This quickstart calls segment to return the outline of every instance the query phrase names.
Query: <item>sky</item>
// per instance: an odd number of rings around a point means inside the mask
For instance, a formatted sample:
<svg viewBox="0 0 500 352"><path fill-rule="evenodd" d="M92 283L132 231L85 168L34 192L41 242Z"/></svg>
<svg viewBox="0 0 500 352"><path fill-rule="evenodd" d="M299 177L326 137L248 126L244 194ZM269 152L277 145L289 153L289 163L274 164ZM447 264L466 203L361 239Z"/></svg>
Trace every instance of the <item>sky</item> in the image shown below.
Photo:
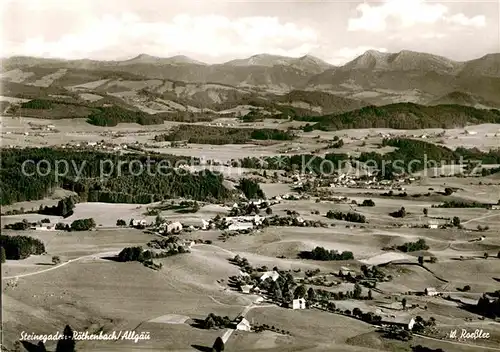
<svg viewBox="0 0 500 352"><path fill-rule="evenodd" d="M494 52L500 52L500 0L479 1L475 0L463 1L387 0L371 1L339 0L265 1L155 0L1 0L2 29L2 57L18 55L72 59L122 60L134 57L142 53L162 57L184 55L208 63L218 63L262 53L297 57L309 54L336 65L344 64L368 50L391 52L410 50L442 55L457 60L469 60Z"/></svg>

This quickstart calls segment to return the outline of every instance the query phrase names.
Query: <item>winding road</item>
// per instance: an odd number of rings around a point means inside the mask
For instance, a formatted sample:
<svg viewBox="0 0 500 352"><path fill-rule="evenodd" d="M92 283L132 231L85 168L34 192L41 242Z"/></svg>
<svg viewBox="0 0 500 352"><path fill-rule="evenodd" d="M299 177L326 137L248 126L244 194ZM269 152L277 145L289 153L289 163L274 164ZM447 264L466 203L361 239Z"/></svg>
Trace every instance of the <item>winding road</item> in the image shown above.
<svg viewBox="0 0 500 352"><path fill-rule="evenodd" d="M87 255L72 259L58 265L51 266L50 268L45 269L38 271L23 274L8 276L4 276L3 275L2 280L12 279L16 279L35 275L40 274L57 269L74 262L84 259L88 258L97 257L97 259L104 256L108 256L117 255L119 251L114 251L112 252L104 252Z"/></svg>

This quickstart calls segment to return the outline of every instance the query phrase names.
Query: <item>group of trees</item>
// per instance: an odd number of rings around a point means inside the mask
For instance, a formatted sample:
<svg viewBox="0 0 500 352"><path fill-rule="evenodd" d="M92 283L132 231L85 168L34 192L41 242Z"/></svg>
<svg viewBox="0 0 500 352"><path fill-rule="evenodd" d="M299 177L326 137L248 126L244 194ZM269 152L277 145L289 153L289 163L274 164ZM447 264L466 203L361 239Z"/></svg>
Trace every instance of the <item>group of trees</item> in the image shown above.
<svg viewBox="0 0 500 352"><path fill-rule="evenodd" d="M154 240L147 243L147 245L150 249L144 250L141 246L129 247L124 248L118 255L117 260L123 262L137 261L143 263L152 263L153 259L163 258L188 252L184 245L180 243L180 239L176 236L172 236L159 240Z"/></svg>
<svg viewBox="0 0 500 352"><path fill-rule="evenodd" d="M375 202L371 199L365 199L360 205L360 206L367 207L371 207L375 206Z"/></svg>
<svg viewBox="0 0 500 352"><path fill-rule="evenodd" d="M275 129L261 129L239 128L211 126L193 125L184 125L173 128L168 134L160 134L155 136L155 141L159 142L164 141L187 141L188 143L220 145L225 144L244 144L252 140L277 140L281 141L294 139L295 137L290 131L286 131Z"/></svg>
<svg viewBox="0 0 500 352"><path fill-rule="evenodd" d="M85 219L78 219L72 222L70 227L72 231L88 231L96 227L95 219L91 218L87 218Z"/></svg>
<svg viewBox="0 0 500 352"><path fill-rule="evenodd" d="M492 123L500 123L500 112L494 109L490 110L477 109L459 105L447 105L427 106L410 103L396 103L383 106L367 106L356 110L338 114L311 118L311 121L320 121L308 129L332 130L374 128L413 129L438 128L455 128L458 126L465 126L469 124Z"/></svg>
<svg viewBox="0 0 500 352"><path fill-rule="evenodd" d="M32 224L25 219L23 221L9 224L4 225L5 230L6 229L15 230L27 230L31 225Z"/></svg>
<svg viewBox="0 0 500 352"><path fill-rule="evenodd" d="M451 201L446 201L434 207L439 208L487 208L491 205L487 204L473 201L467 201L449 200Z"/></svg>
<svg viewBox="0 0 500 352"><path fill-rule="evenodd" d="M335 211L331 210L327 212L326 217L332 219L340 220L359 223L366 223L366 219L364 215L358 213L352 212L344 213L340 211Z"/></svg>
<svg viewBox="0 0 500 352"><path fill-rule="evenodd" d="M234 161L233 165L246 168L289 171L294 170L300 170L303 168L305 172L311 172L315 174L330 174L349 162L350 158L347 154L335 153L330 153L323 156L308 154L287 155L260 157L262 158L252 157L246 157L237 161Z"/></svg>
<svg viewBox="0 0 500 352"><path fill-rule="evenodd" d="M397 247L399 251L406 252L411 252L415 251L428 250L429 248L424 239L420 239L415 242L407 242L402 245Z"/></svg>
<svg viewBox="0 0 500 352"><path fill-rule="evenodd" d="M194 173L176 170L172 167L183 160L181 156L161 155L148 155L129 153L121 155L91 151L74 151L66 149L48 148L25 148L23 149L7 149L2 152L0 175L1 204L6 205L11 203L41 199L50 194L54 188L60 187L77 193L81 202L138 203L145 203L181 197L197 200L214 200L223 201L231 199L235 194L223 186L223 176L206 170ZM55 210L46 209L49 212L56 211L67 215L71 206L68 199ZM65 172L65 176L56 175L55 166L62 160L70 160L68 167L59 166L59 173ZM154 165L163 165L162 169L155 169ZM22 164L27 160L34 162ZM197 158L194 163L200 162ZM38 163L43 160L47 162Z"/></svg>
<svg viewBox="0 0 500 352"><path fill-rule="evenodd" d="M4 254L6 259L11 259L16 260L28 258L31 254L35 255L39 255L45 253L45 247L42 241L32 237L28 236L12 236L0 235L0 240Z"/></svg>
<svg viewBox="0 0 500 352"><path fill-rule="evenodd" d="M498 297L491 299L486 295L483 295L478 301L476 306L476 310L481 314L485 316L493 318L500 317L500 297Z"/></svg>
<svg viewBox="0 0 500 352"><path fill-rule="evenodd" d="M246 178L239 179L240 180L238 188L243 192L247 199L256 199L254 198L260 199L265 198L264 192L262 190L257 180Z"/></svg>
<svg viewBox="0 0 500 352"><path fill-rule="evenodd" d="M399 210L389 213L390 216L397 218L403 218L407 215L406 211L404 207L401 207Z"/></svg>
<svg viewBox="0 0 500 352"><path fill-rule="evenodd" d="M205 319L202 324L202 328L207 329L214 329L214 328L218 329L229 328L233 326L234 325L230 318L227 316L222 317L214 314L215 313L210 313Z"/></svg>
<svg viewBox="0 0 500 352"><path fill-rule="evenodd" d="M53 106L52 102L48 100L38 99L34 99L27 102L20 103L20 107L24 109L35 109L39 110L46 109L51 109Z"/></svg>
<svg viewBox="0 0 500 352"><path fill-rule="evenodd" d="M328 250L323 247L318 246L311 251L301 251L298 256L303 259L307 259L324 261L341 260L350 260L354 259L353 252L347 251L339 252L335 250Z"/></svg>
<svg viewBox="0 0 500 352"><path fill-rule="evenodd" d="M65 218L70 216L73 214L73 210L75 206L76 201L75 201L74 197L70 196L60 200L57 205L50 207L45 206L45 207L40 206L39 214L47 215L60 216Z"/></svg>
<svg viewBox="0 0 500 352"><path fill-rule="evenodd" d="M119 106L114 105L112 106L100 107L94 108L92 113L87 118L88 123L99 126L115 126L119 123L137 123L141 125L162 124L167 117L163 114L149 114L139 110L136 111L123 108Z"/></svg>

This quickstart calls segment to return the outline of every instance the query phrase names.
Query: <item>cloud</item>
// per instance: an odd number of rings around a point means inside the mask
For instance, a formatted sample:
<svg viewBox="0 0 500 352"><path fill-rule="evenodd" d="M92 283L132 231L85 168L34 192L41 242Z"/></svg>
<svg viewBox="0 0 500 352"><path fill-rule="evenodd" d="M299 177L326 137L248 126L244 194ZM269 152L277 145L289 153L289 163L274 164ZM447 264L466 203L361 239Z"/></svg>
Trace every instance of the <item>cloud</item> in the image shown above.
<svg viewBox="0 0 500 352"><path fill-rule="evenodd" d="M444 20L447 22L453 24L462 26L475 27L485 27L486 25L486 20L484 16L480 15L479 15L469 18L462 13L460 13L449 17Z"/></svg>
<svg viewBox="0 0 500 352"><path fill-rule="evenodd" d="M463 14L448 15L449 11L448 7L439 3L430 3L423 0L387 0L380 5L372 5L365 3L358 5L355 9L360 13L359 17L348 19L348 31L365 31L380 32L386 30L390 25L390 21L397 20L399 27L408 28L418 25L433 24L440 22L451 23L457 25L471 27L479 27L484 26L486 21L485 16L477 16L469 18Z"/></svg>
<svg viewBox="0 0 500 352"><path fill-rule="evenodd" d="M144 21L134 13L123 13L119 15L106 15L88 20L80 29L48 41L41 35L32 35L22 43L6 43L5 51L12 55L25 55L70 58L90 57L104 59L135 55L142 52L158 56L168 56L183 53L208 55L213 57L224 56L243 56L266 52L272 54L295 56L305 55L317 47L318 34L310 27L301 27L293 23L283 23L276 17L254 16L231 19L220 15L204 15L194 16L187 14L179 14L167 22L152 22Z"/></svg>
<svg viewBox="0 0 500 352"><path fill-rule="evenodd" d="M350 61L370 50L373 50L381 52L387 52L387 48L380 48L368 46L359 46L354 48L348 47L344 47L335 52L332 56L327 62L337 65L342 65L349 61Z"/></svg>

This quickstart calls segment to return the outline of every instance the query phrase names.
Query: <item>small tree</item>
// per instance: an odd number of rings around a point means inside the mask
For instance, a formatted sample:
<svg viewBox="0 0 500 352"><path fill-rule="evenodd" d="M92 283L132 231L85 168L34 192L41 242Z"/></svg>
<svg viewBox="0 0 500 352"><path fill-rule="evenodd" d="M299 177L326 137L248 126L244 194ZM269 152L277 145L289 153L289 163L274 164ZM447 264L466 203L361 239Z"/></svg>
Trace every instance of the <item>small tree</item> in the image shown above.
<svg viewBox="0 0 500 352"><path fill-rule="evenodd" d="M425 264L424 263L424 258L423 256L419 256L418 259L418 263L421 265Z"/></svg>
<svg viewBox="0 0 500 352"><path fill-rule="evenodd" d="M500 250L497 254L497 258L500 259Z"/></svg>
<svg viewBox="0 0 500 352"><path fill-rule="evenodd" d="M216 352L220 352L224 351L225 345L224 347L224 343L221 337L219 337L221 336L217 337L213 345L212 349Z"/></svg>
<svg viewBox="0 0 500 352"><path fill-rule="evenodd" d="M61 261L60 257L58 256L53 256L52 259L52 263L55 265L59 264Z"/></svg>
<svg viewBox="0 0 500 352"><path fill-rule="evenodd" d="M373 298L372 294L372 290L369 290L368 293L368 300L372 300Z"/></svg>
<svg viewBox="0 0 500 352"><path fill-rule="evenodd" d="M314 302L316 300L316 296L317 296L315 291L313 287L310 287L307 292L307 296L309 301Z"/></svg>
<svg viewBox="0 0 500 352"><path fill-rule="evenodd" d="M155 219L155 225L158 226L162 224L164 220L159 214L158 214Z"/></svg>
<svg viewBox="0 0 500 352"><path fill-rule="evenodd" d="M207 329L211 329L215 327L215 323L214 319L210 316L206 318L204 322L204 328Z"/></svg>
<svg viewBox="0 0 500 352"><path fill-rule="evenodd" d="M484 254L484 259L488 259L489 255L486 251Z"/></svg>
<svg viewBox="0 0 500 352"><path fill-rule="evenodd" d="M361 287L357 282L354 287L353 296L353 298L358 299L361 297L362 289Z"/></svg>
<svg viewBox="0 0 500 352"><path fill-rule="evenodd" d="M460 226L461 222L460 218L456 216L454 216L452 221L453 225L453 226L458 227Z"/></svg>
<svg viewBox="0 0 500 352"><path fill-rule="evenodd" d="M269 207L266 208L266 213L267 215L271 215L272 213L272 209Z"/></svg>
<svg viewBox="0 0 500 352"><path fill-rule="evenodd" d="M407 302L406 298L403 298L401 302L402 304L403 310L407 309L406 308Z"/></svg>
<svg viewBox="0 0 500 352"><path fill-rule="evenodd" d="M5 249L2 247L0 247L0 261L1 263L5 263L6 261L6 256ZM499 254L500 256L500 251Z"/></svg>
<svg viewBox="0 0 500 352"><path fill-rule="evenodd" d="M430 259L430 263L436 263L437 261L437 257L433 256L431 256Z"/></svg>
<svg viewBox="0 0 500 352"><path fill-rule="evenodd" d="M74 335L73 331L69 325L66 325L66 326L63 332L63 336L58 342L56 348L56 352L74 352L75 350L75 344Z"/></svg>
<svg viewBox="0 0 500 352"><path fill-rule="evenodd" d="M297 287L294 292L294 298L301 298L305 297L305 296L307 292L306 287L303 285L301 285Z"/></svg>
<svg viewBox="0 0 500 352"><path fill-rule="evenodd" d="M426 208L424 208L423 211L424 216L427 217L428 215L428 209Z"/></svg>
<svg viewBox="0 0 500 352"><path fill-rule="evenodd" d="M126 226L126 224L125 220L121 219L118 219L116 223L116 226Z"/></svg>

